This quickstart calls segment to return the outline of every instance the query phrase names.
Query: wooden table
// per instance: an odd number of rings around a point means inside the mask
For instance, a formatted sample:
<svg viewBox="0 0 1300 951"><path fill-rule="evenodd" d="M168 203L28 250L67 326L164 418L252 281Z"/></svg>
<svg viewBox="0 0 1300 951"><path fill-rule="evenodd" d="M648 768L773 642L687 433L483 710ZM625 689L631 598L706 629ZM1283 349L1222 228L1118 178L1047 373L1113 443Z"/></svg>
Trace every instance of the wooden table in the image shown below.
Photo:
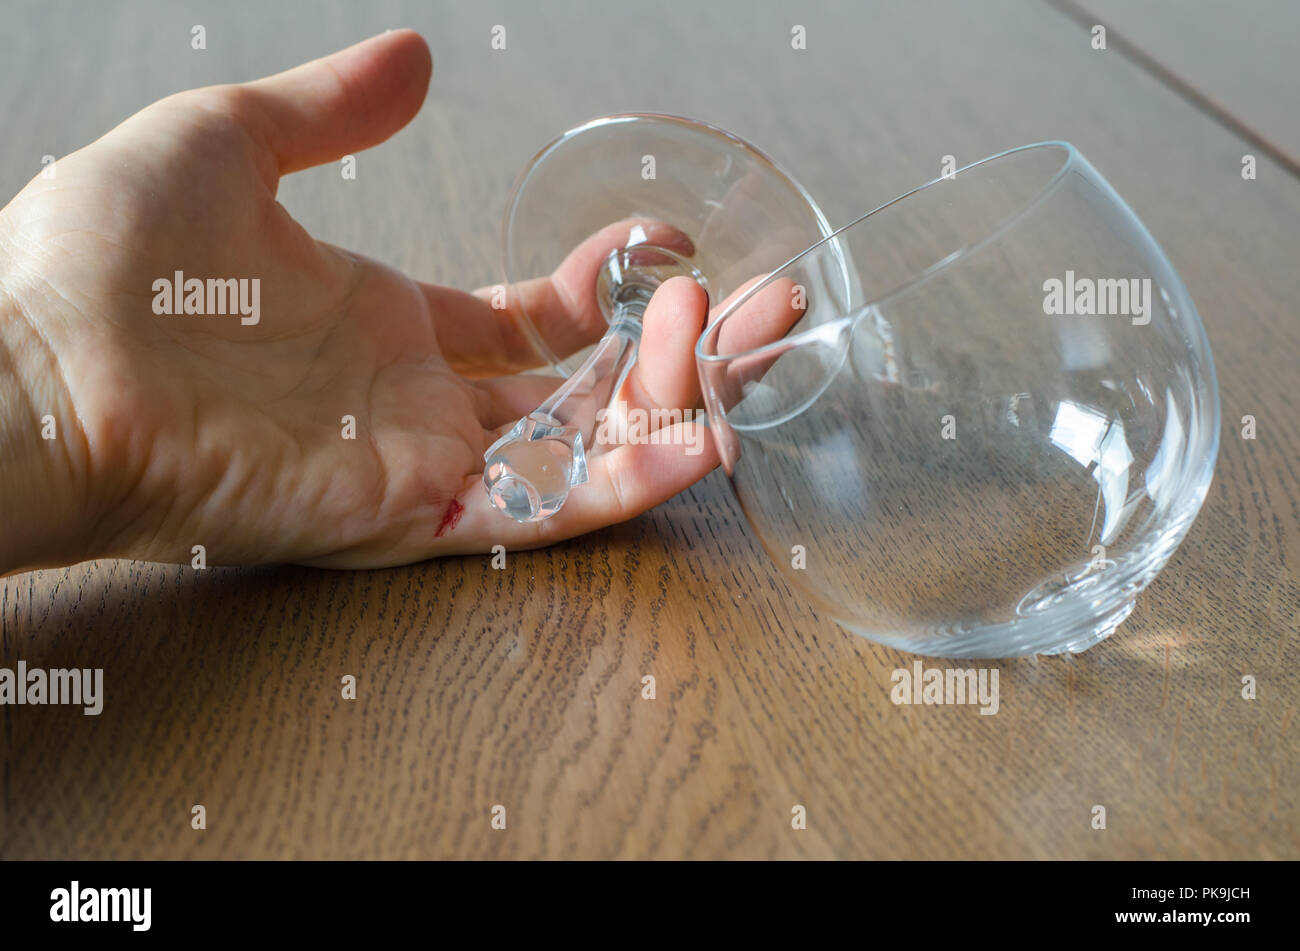
<svg viewBox="0 0 1300 951"><path fill-rule="evenodd" d="M1300 319L1300 182L1249 134L1295 151L1295 65L1273 46L1295 42L1300 8L1277 3L1266 29L1238 11L1161 3L1130 14L1097 0L1096 18L1126 42L1091 49L1091 1L810 5L732 3L649 17L609 4L403 4L95 5L44 0L12 10L0 43L3 193L153 99L187 86L257 77L396 25L421 29L435 51L435 80L423 114L393 141L359 158L355 182L326 167L291 178L281 199L317 236L383 258L421 277L466 287L495 282L498 221L512 177L540 144L589 116L653 109L699 116L754 140L795 171L838 222L938 174L943 155L964 163L1022 142L1070 138L1134 205L1181 272L1205 320L1219 369L1224 419L1216 481L1189 538L1116 636L1081 656L1000 663L1001 709L894 706L889 673L913 659L846 633L807 607L765 559L717 473L644 518L548 550L510 555L504 571L475 556L358 574L287 568L205 570L106 561L0 581L0 665L105 667L106 708L98 718L65 708L0 707L0 858L725 857L1300 857L1300 672ZM1185 46L1207 32L1194 15L1214 16L1214 64ZM190 49L190 27L206 26L207 51ZM1241 178L1244 154L1258 155L1257 179ZM507 26L507 49L489 48L495 24ZM191 829L192 805L206 807L207 830ZM1257 418L1258 439L1240 439L1245 414ZM1258 699L1241 698L1244 674L1258 679ZM794 805L807 808L807 830L790 828ZM807 50L791 49L793 25L806 27ZM345 674L357 677L357 700L340 697ZM640 699L645 674L657 678L657 699ZM491 828L493 806L506 806L507 829ZM1106 829L1091 828L1096 804L1107 807Z"/></svg>

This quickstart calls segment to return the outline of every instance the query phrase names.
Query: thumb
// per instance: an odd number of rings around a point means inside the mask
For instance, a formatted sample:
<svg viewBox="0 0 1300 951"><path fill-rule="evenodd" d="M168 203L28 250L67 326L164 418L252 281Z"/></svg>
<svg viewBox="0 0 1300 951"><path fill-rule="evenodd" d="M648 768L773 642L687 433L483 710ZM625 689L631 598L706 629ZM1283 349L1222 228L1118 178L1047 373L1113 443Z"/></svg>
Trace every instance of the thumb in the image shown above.
<svg viewBox="0 0 1300 951"><path fill-rule="evenodd" d="M409 122L423 103L432 71L432 59L426 43L418 33L404 29L382 34L330 55L240 87L249 95L246 100L257 118L282 175L335 160L384 141Z"/></svg>

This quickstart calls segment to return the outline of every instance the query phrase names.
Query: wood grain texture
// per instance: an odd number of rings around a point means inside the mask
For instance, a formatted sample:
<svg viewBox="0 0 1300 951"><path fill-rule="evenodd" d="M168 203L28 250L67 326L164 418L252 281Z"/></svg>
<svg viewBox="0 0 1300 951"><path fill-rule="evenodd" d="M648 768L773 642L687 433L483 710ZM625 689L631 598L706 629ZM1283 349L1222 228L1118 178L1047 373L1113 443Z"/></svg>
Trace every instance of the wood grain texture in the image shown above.
<svg viewBox="0 0 1300 951"><path fill-rule="evenodd" d="M1000 663L1001 711L892 705L889 674L913 659L843 632L791 592L748 531L719 473L641 519L544 551L510 554L505 571L472 557L357 574L286 568L206 570L105 562L0 581L0 665L105 667L105 710L97 719L66 708L0 707L0 858L1079 857L1300 857L1300 740L1300 402L1297 398L1300 184L1265 159L1255 182L1240 179L1242 141L1121 56L1091 51L1086 31L1046 3L725 4L642 18L611 5L231 4L216 10L178 4L89 5L46 2L23 7L0 41L0 95L9 146L0 152L0 186L9 195L39 168L41 154L71 150L156 97L190 85L258 76L395 25L420 28L435 51L435 81L424 113L393 141L360 157L356 182L319 168L285 182L281 200L319 237L380 257L422 277L468 287L496 280L497 225L510 181L534 150L557 132L605 111L660 110L699 116L754 140L794 170L839 222L938 174L944 154L963 163L1030 140L1071 138L1131 203L1179 268L1206 322L1220 376L1225 424L1215 484L1190 536L1114 637L1078 657ZM189 50L190 24L208 26L207 53ZM508 50L490 51L489 29L507 25ZM790 49L792 24L807 26L808 50ZM1240 698L1241 675L1258 677L1258 700ZM358 677L358 700L340 699L342 675ZM207 831L190 829L192 804L207 807ZM1242 415L1258 418L1258 440L1240 439ZM507 806L508 829L489 828L492 805ZM791 830L792 805L808 808L808 830ZM1092 805L1107 806L1108 829L1090 829ZM644 674L657 677L657 700L639 699Z"/></svg>
<svg viewBox="0 0 1300 951"><path fill-rule="evenodd" d="M1300 118L1296 115L1300 92L1300 40L1295 27L1297 13L1294 4L1285 0L1258 0L1235 6L1209 0L1053 0L1065 9L1091 17L1153 59L1156 71L1167 71L1176 84L1185 84L1196 98L1204 97L1206 108L1221 111L1281 152L1284 161L1300 168Z"/></svg>

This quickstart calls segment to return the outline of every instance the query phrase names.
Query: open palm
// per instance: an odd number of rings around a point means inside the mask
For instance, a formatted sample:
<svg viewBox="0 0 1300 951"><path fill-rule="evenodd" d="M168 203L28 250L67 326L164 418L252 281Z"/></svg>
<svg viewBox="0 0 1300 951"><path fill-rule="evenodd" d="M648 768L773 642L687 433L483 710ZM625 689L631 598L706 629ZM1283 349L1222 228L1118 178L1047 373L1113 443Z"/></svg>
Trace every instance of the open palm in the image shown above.
<svg viewBox="0 0 1300 951"><path fill-rule="evenodd" d="M53 404L61 431L50 479L80 516L81 557L114 556L183 563L200 544L212 565L286 561L343 567L394 565L437 555L542 544L633 516L681 490L713 467L713 450L691 456L680 443L620 447L593 460L590 483L549 522L519 526L491 508L481 487L482 453L504 426L530 409L555 381L508 375L536 361L508 310L494 310L483 296L420 283L376 262L315 240L275 200L280 176L377 144L409 121L422 105L432 66L419 35L399 30L266 80L185 92L154 104L36 179L0 213L4 282L49 370L32 402ZM662 287L647 315L641 361L623 396L649 409L694 406L698 396L690 350L705 321L708 299L692 282L679 280ZM583 243L555 274L511 289L512 304L527 299L554 349L565 353L595 338L603 325L591 291L600 258L626 238L626 227L616 225ZM178 271L185 279L257 281L258 312L242 317L231 299L227 315L157 314L158 281L171 282Z"/></svg>

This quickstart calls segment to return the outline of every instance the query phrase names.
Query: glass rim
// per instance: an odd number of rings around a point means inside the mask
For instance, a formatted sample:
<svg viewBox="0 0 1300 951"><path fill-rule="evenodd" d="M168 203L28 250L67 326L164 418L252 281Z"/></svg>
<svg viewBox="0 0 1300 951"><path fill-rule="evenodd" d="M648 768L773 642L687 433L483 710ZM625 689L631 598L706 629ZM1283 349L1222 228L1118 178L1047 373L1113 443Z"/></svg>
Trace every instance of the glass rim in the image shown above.
<svg viewBox="0 0 1300 951"><path fill-rule="evenodd" d="M878 306L918 286L939 271L983 248L1006 232L1056 190L1069 171L1083 161L1082 154L1073 144L1063 140L1045 140L1008 149L970 163L956 170L949 176L940 176L913 188L864 213L799 253L756 283L711 321L697 340L694 353L697 363L716 363L761 355L778 347L786 348L817 339L855 317L851 312L791 336L784 336L752 348L729 353L707 354L701 349L711 336L720 334L721 326L739 308L782 276L792 266L804 258L829 246L847 232L879 213L935 185L952 181L961 173L1021 153L1037 150L1057 150L1064 153L1064 160L1038 192L977 240L938 259L896 288L866 302L865 306Z"/></svg>
<svg viewBox="0 0 1300 951"><path fill-rule="evenodd" d="M643 120L677 126L708 134L731 144L757 160L801 198L812 212L823 238L811 247L817 247L833 234L834 230L822 209L808 190L771 156L741 136L705 121L677 114L645 111L613 113L588 119L553 138L528 160L517 177L507 198L500 231L500 255L503 285L508 290L513 282L543 276L510 274L515 268L510 248L511 226L520 198L530 178L549 155L575 137L598 128ZM562 365L567 357L558 356L546 341L533 319L521 306L519 312L526 335L539 356L564 377L570 375Z"/></svg>

